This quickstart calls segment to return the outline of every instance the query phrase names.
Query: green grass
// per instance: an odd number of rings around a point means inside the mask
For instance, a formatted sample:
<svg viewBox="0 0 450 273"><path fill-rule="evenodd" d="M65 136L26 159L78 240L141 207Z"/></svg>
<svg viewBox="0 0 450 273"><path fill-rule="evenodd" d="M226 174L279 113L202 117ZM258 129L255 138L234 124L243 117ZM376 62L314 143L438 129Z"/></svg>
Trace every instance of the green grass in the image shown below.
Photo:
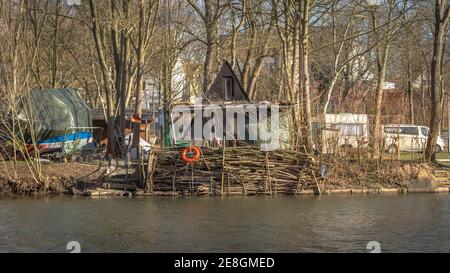
<svg viewBox="0 0 450 273"><path fill-rule="evenodd" d="M399 160L397 159L404 161L419 161L423 158L423 154L422 153L412 152L402 152L401 154L400 152L399 158L397 154L384 154L383 159L388 160Z"/></svg>
<svg viewBox="0 0 450 273"><path fill-rule="evenodd" d="M405 161L421 161L423 158L423 153L415 152L402 152L400 155L400 160ZM439 163L439 164L450 167L450 154L447 152L440 152L436 154L436 158ZM384 158L386 160L397 160L397 155L385 155ZM447 161L440 161L442 160L449 160Z"/></svg>
<svg viewBox="0 0 450 273"><path fill-rule="evenodd" d="M450 159L450 154L446 152L436 153L436 158L439 163L440 164L445 166L450 167ZM449 161L438 161L440 160L449 160Z"/></svg>
<svg viewBox="0 0 450 273"><path fill-rule="evenodd" d="M436 154L436 159L446 159L450 160L450 154L447 152L441 152Z"/></svg>
<svg viewBox="0 0 450 273"><path fill-rule="evenodd" d="M403 161L419 161L424 158L423 157L423 153L419 152L402 152L399 159ZM436 159L439 160L446 159L450 160L450 156L448 152L440 152L436 154ZM383 158L383 159L388 160L397 160L397 154L389 155L390 154L385 154ZM450 162L447 163L450 165Z"/></svg>

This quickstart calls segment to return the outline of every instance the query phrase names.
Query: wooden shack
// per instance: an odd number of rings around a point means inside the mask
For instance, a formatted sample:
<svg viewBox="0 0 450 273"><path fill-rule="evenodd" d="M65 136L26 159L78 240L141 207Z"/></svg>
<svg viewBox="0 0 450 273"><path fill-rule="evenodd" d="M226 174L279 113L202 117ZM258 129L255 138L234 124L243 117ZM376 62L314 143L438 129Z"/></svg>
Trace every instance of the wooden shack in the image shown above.
<svg viewBox="0 0 450 273"><path fill-rule="evenodd" d="M94 133L94 138L96 142L106 145L108 136L107 135L108 130L108 126L104 110L96 108L98 109L91 109L92 126L102 128L102 130L96 130ZM143 113L140 126L140 137L148 142L151 142L151 135L150 131L152 123L154 119L154 113L147 111ZM132 133L132 124L131 120L133 116L133 111L127 110L125 117L125 136Z"/></svg>
<svg viewBox="0 0 450 273"><path fill-rule="evenodd" d="M260 143L260 139L255 139L254 135L255 128L259 128L261 123L267 125L271 123L266 119L271 116L270 107L276 105L283 114L283 123L278 133L284 148L290 142L287 122L289 109L292 105L288 103L252 102L232 68L228 62L225 60L222 66L208 92L201 97L201 102L194 103L188 102L182 102L175 104L170 114L170 134L162 134L165 138L163 142L168 146L178 146L193 145L202 147L207 146L222 145L218 142L226 141L225 146L238 146L255 145ZM202 125L212 121L217 126L219 122L223 128L233 128L226 131L225 135L217 134L212 142L194 135L195 119L201 114ZM183 130L183 132L179 132L174 124L190 124L190 130ZM268 115L265 119L261 119L259 114L261 110L268 111ZM237 131L238 124L245 119L245 129ZM256 109L255 115L250 115L248 111L251 108ZM225 116L219 117L215 116L216 111L221 112ZM230 121L230 116L224 113L235 112ZM205 114L205 111L214 111L213 116L209 113ZM241 136L245 133L245 137Z"/></svg>
<svg viewBox="0 0 450 273"><path fill-rule="evenodd" d="M247 93L244 89L239 79L236 75L229 62L225 61L217 75L215 80L209 89L206 95L206 99L210 102L221 102L240 101L251 102Z"/></svg>

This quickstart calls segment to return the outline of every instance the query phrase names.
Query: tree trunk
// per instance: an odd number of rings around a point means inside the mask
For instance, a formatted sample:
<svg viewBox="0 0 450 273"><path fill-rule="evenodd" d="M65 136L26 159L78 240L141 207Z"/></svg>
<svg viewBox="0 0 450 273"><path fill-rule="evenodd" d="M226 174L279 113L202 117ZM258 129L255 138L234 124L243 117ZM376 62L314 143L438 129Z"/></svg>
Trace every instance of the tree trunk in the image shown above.
<svg viewBox="0 0 450 273"><path fill-rule="evenodd" d="M204 70L203 93L206 95L211 84L211 75L213 71L214 60L216 52L216 48L217 36L216 34L217 22L214 17L212 3L209 1L205 0L205 16L206 20L205 21L206 30L207 38L206 36L207 48L205 58Z"/></svg>
<svg viewBox="0 0 450 273"><path fill-rule="evenodd" d="M230 9L232 25L230 47L230 64L233 70L235 70L237 63L236 53L236 49L237 35L243 24L244 23L246 7L246 0L242 0L242 5L243 5L241 17L238 23L237 24L235 23L236 19L236 16L233 5L233 0L228 0L227 4L229 9Z"/></svg>
<svg viewBox="0 0 450 273"><path fill-rule="evenodd" d="M256 60L256 64L255 65L254 70L250 78L247 88L246 87L250 99L253 100L256 98L257 94L256 84L259 77L261 73L262 65L265 58L263 55Z"/></svg>
<svg viewBox="0 0 450 273"><path fill-rule="evenodd" d="M52 79L51 84L52 88L56 88L57 86L58 61L58 46L59 26L59 17L61 0L57 0L55 4L55 24L53 36L52 53Z"/></svg>
<svg viewBox="0 0 450 273"><path fill-rule="evenodd" d="M98 20L96 4L95 5L94 0L90 0L89 3L91 15L92 23L93 21L92 31L97 53L102 73L105 95L106 95L107 117L107 133L108 137L107 144L107 154L114 156L116 155L115 148L115 116L113 106L112 94L111 85L112 79L106 61L103 47L100 36L100 26Z"/></svg>
<svg viewBox="0 0 450 273"><path fill-rule="evenodd" d="M143 36L145 23L145 16L144 1L142 0L140 2L140 9L139 16L140 18L139 27L137 55L138 60L137 63L137 82L136 91L135 114L140 118L142 118L142 103L144 92L144 75L145 53L145 40ZM132 147L136 149L139 153L140 131L140 124L134 124L133 133L133 142Z"/></svg>
<svg viewBox="0 0 450 273"><path fill-rule="evenodd" d="M310 85L309 62L309 18L310 0L304 0L301 37L302 47L302 72L303 72L301 76L304 94L304 101L303 99L304 107L304 114L306 129L306 148L309 153L311 153L313 149L312 126L311 98L310 97Z"/></svg>
<svg viewBox="0 0 450 273"><path fill-rule="evenodd" d="M382 56L378 56L382 59L377 65L377 70L378 74L377 78L376 99L375 122L373 136L374 146L374 152L375 156L378 156L380 152L381 135L381 120L383 95L385 79L386 68L388 52L389 48L386 44L383 50Z"/></svg>
<svg viewBox="0 0 450 273"><path fill-rule="evenodd" d="M144 73L143 69L144 65L144 59L143 54L140 54L138 64L137 84L136 91L136 95L135 114L140 118L142 118L142 104L144 92ZM133 142L132 147L138 149L139 151L140 133L140 124L135 124L133 128Z"/></svg>
<svg viewBox="0 0 450 273"><path fill-rule="evenodd" d="M445 46L445 41L450 13L450 7L445 8L445 0L436 0L435 9L435 24L434 35L433 56L431 64L431 111L430 130L427 142L427 145L425 153L425 158L426 162L430 162L435 159L435 154L434 152L441 123L442 101L442 86L443 82L442 65L444 60Z"/></svg>
<svg viewBox="0 0 450 273"><path fill-rule="evenodd" d="M409 96L409 120L411 124L414 124L415 121L414 116L414 97L412 85L411 65L411 62L409 57L408 59L407 82L407 92Z"/></svg>
<svg viewBox="0 0 450 273"><path fill-rule="evenodd" d="M378 28L376 19L375 10L372 10L371 13L372 24L372 28L376 42L381 44L376 46L376 53L377 75L376 97L375 114L375 119L373 133L373 141L372 139L373 147L373 154L375 157L379 156L382 142L381 123L382 105L385 80L386 69L389 50L391 31L392 27L388 25L388 29L386 31L386 37L382 39L378 33L377 28ZM392 6L388 12L388 20L392 19L391 18Z"/></svg>
<svg viewBox="0 0 450 273"><path fill-rule="evenodd" d="M120 38L121 50L121 57L120 55L121 61L121 67L120 71L121 75L116 75L121 78L120 85L120 89L116 91L118 91L120 95L119 127L122 137L125 137L126 117L126 102L128 87L129 65L129 55L130 55L129 51L130 43L129 38L127 32L128 30L123 27L122 26ZM129 14L128 0L123 0L123 6L124 17L125 21L128 20ZM125 139L121 140L125 142Z"/></svg>

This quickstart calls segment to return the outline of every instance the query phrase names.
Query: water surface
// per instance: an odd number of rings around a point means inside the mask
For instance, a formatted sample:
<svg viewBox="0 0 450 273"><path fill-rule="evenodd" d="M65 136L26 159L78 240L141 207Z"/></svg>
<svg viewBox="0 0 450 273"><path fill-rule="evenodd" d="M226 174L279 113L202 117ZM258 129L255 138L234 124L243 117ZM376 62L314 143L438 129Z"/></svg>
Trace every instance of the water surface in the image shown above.
<svg viewBox="0 0 450 273"><path fill-rule="evenodd" d="M196 198L113 198L97 199L70 197L0 199L0 252L67 252L66 245L69 241L78 241L82 247L82 252L368 252L365 247L369 241L379 241L383 252L450 252L450 195L428 194L390 196L370 195L364 196L276 197Z"/></svg>

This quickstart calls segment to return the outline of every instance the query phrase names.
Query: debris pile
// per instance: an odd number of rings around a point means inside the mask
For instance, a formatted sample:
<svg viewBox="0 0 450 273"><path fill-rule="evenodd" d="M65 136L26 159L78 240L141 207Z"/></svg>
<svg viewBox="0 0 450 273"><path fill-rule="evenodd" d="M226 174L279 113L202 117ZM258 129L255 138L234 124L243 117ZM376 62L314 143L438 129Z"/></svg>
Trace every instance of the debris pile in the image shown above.
<svg viewBox="0 0 450 273"><path fill-rule="evenodd" d="M292 151L274 151L268 152L260 151L258 147L249 147L244 147L210 148L202 148L200 159L192 164L187 164L180 159L181 149L167 149L154 151L156 159L152 173L149 178L153 191L166 192L171 192L175 195L245 195L268 194L300 194L306 190L312 191L317 185L317 177L318 169L306 155Z"/></svg>

